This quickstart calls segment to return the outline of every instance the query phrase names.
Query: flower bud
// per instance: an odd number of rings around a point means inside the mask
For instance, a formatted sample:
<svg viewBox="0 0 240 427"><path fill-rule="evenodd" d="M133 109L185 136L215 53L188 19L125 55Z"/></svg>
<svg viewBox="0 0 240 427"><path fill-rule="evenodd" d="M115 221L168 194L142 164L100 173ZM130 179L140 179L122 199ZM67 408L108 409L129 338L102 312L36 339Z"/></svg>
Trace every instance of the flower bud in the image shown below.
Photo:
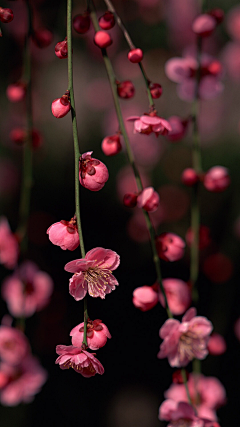
<svg viewBox="0 0 240 427"><path fill-rule="evenodd" d="M67 38L64 39L66 40L57 43L55 47L55 53L58 58L63 59L68 57L68 53Z"/></svg>
<svg viewBox="0 0 240 427"><path fill-rule="evenodd" d="M156 83L150 83L149 86L149 90L150 88L151 95L153 99L157 99L161 97L162 93L162 86L160 84Z"/></svg>
<svg viewBox="0 0 240 427"><path fill-rule="evenodd" d="M99 24L100 28L104 30L108 30L114 27L115 23L115 19L113 13L109 11L106 11L104 15L99 18Z"/></svg>
<svg viewBox="0 0 240 427"><path fill-rule="evenodd" d="M215 18L215 19L217 23L218 24L219 24L223 21L224 17L224 12L223 10L219 8L216 8L211 10L207 13L210 15Z"/></svg>
<svg viewBox="0 0 240 427"><path fill-rule="evenodd" d="M206 37L212 34L216 27L216 21L213 17L208 14L201 14L203 15L199 15L194 21L192 26L193 32L199 36L204 37Z"/></svg>
<svg viewBox="0 0 240 427"><path fill-rule="evenodd" d="M167 278L162 280L163 287L165 292L169 308L171 312L175 315L179 315L184 313L191 304L191 292L190 288L187 283L179 279L173 278ZM165 299L161 290L159 290L159 300L162 306L165 307Z"/></svg>
<svg viewBox="0 0 240 427"><path fill-rule="evenodd" d="M83 13L85 14L80 14L75 16L73 20L73 27L77 33L82 34L86 33L89 30L91 21L90 20L89 13L87 12Z"/></svg>
<svg viewBox="0 0 240 427"><path fill-rule="evenodd" d="M124 195L123 200L123 204L127 207L132 208L136 207L137 203L137 199L138 195L133 193L128 193Z"/></svg>
<svg viewBox="0 0 240 427"><path fill-rule="evenodd" d="M108 136L103 139L101 147L104 154L108 156L112 156L117 154L121 151L122 147L120 141L119 135L115 134L117 135Z"/></svg>
<svg viewBox="0 0 240 427"><path fill-rule="evenodd" d="M200 224L199 233L199 249L202 250L208 247L212 241L210 235L210 230L207 226L201 225ZM192 245L194 237L194 234L191 228L190 227L187 231L186 236L186 241L189 247Z"/></svg>
<svg viewBox="0 0 240 427"><path fill-rule="evenodd" d="M134 63L138 63L142 61L143 57L143 53L141 49L137 48L133 49L128 53L128 58L130 62Z"/></svg>
<svg viewBox="0 0 240 427"><path fill-rule="evenodd" d="M47 29L45 27L33 32L33 41L37 47L41 48L45 48L49 46L52 43L53 39L53 33Z"/></svg>
<svg viewBox="0 0 240 427"><path fill-rule="evenodd" d="M72 251L76 249L79 245L79 238L78 231L75 218L72 218L71 221L67 221L63 220L59 222L53 224L48 228L47 233L49 236L49 240L55 245L60 246L61 249L66 250L68 250L67 249Z"/></svg>
<svg viewBox="0 0 240 427"><path fill-rule="evenodd" d="M107 341L107 338L111 339L111 335L107 327L100 319L92 320L88 319L87 324L87 343L88 347L92 350L97 350L105 345ZM84 333L84 321L71 330L70 335L72 338L72 342L73 346L82 348L81 347L83 341Z"/></svg>
<svg viewBox="0 0 240 427"><path fill-rule="evenodd" d="M65 116L70 110L71 109L71 105L67 95L66 94L59 98L54 100L51 107L52 113L56 118L61 118Z"/></svg>
<svg viewBox="0 0 240 427"><path fill-rule="evenodd" d="M26 94L26 85L22 82L19 82L15 83L8 85L6 92L7 97L9 101L14 102L19 102L23 100Z"/></svg>
<svg viewBox="0 0 240 427"><path fill-rule="evenodd" d="M103 188L109 176L107 167L100 161L96 159L91 157L92 151L83 154L80 159L79 168L79 176L80 184L84 187L92 191L98 191Z"/></svg>
<svg viewBox="0 0 240 427"><path fill-rule="evenodd" d="M138 207L143 209L149 212L153 212L156 211L159 205L159 196L157 192L155 191L154 191L153 187L148 187L144 189L137 198L137 203Z"/></svg>
<svg viewBox="0 0 240 427"><path fill-rule="evenodd" d="M164 232L158 236L157 236L155 241L158 254L159 258L163 259L166 261L177 261L181 259L183 257L184 253L185 244L184 240L177 235L173 233Z"/></svg>
<svg viewBox="0 0 240 427"><path fill-rule="evenodd" d="M186 168L183 172L181 178L182 183L185 185L190 187L195 185L199 180L199 177L195 170L191 168Z"/></svg>
<svg viewBox="0 0 240 427"><path fill-rule="evenodd" d="M109 47L112 43L112 40L110 36L107 32L103 31L98 31L95 33L94 40L95 44L101 49Z"/></svg>
<svg viewBox="0 0 240 427"><path fill-rule="evenodd" d="M214 355L219 355L223 354L226 350L227 348L225 339L221 335L217 333L213 333L210 337L208 343L208 348L209 354Z"/></svg>
<svg viewBox="0 0 240 427"><path fill-rule="evenodd" d="M119 97L123 99L128 99L133 97L135 93L135 88L132 82L128 80L118 83L117 84L117 92Z"/></svg>
<svg viewBox="0 0 240 427"><path fill-rule="evenodd" d="M0 6L0 21L4 23L8 23L12 21L14 17L13 12L11 9L7 8L1 8Z"/></svg>
<svg viewBox="0 0 240 427"><path fill-rule="evenodd" d="M27 131L22 128L14 128L10 133L10 137L11 141L17 145L22 145L25 143L27 136ZM32 147L35 148L39 148L42 144L42 136L37 129L32 129Z"/></svg>
<svg viewBox="0 0 240 427"><path fill-rule="evenodd" d="M180 117L176 116L172 116L168 118L168 121L171 127L171 129L166 136L168 140L172 142L176 142L180 140L185 136L187 129L187 128L189 121L188 119L181 119Z"/></svg>
<svg viewBox="0 0 240 427"><path fill-rule="evenodd" d="M204 185L207 190L213 192L221 192L225 190L230 184L231 181L229 176L228 169L222 166L215 166L208 170L204 177L203 182Z"/></svg>
<svg viewBox="0 0 240 427"><path fill-rule="evenodd" d="M133 299L132 301L135 307L140 309L142 311L147 311L153 308L158 302L158 293L155 289L155 288L154 284L153 286L143 286L135 289L133 293Z"/></svg>

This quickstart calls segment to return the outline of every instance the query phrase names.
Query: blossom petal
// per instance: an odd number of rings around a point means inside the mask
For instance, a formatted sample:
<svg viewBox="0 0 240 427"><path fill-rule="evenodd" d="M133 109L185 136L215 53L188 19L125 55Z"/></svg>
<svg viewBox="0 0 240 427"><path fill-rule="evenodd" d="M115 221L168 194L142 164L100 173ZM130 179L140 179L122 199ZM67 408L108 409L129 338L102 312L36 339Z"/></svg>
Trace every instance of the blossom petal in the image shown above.
<svg viewBox="0 0 240 427"><path fill-rule="evenodd" d="M97 247L87 252L85 259L89 261L94 261L93 266L96 266L102 269L105 269L114 270L118 267L120 262L120 258L118 254L116 252L109 249L105 249L100 247Z"/></svg>
<svg viewBox="0 0 240 427"><path fill-rule="evenodd" d="M73 275L69 282L69 291L71 296L73 296L76 301L80 300L84 298L87 292L88 288L87 283L82 273L78 273L74 275Z"/></svg>

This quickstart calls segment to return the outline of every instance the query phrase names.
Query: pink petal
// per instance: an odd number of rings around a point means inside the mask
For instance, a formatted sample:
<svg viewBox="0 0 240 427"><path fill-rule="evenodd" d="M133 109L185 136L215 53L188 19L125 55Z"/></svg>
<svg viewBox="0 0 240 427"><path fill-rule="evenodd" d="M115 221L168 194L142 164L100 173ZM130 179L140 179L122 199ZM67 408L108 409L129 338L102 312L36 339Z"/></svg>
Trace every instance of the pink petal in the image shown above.
<svg viewBox="0 0 240 427"><path fill-rule="evenodd" d="M131 116L126 119L128 121L133 121L141 119L140 118L140 116Z"/></svg>
<svg viewBox="0 0 240 427"><path fill-rule="evenodd" d="M79 273L82 271L86 271L92 264L93 263L83 258L81 259L74 260L66 264L64 268L67 271L73 273Z"/></svg>
<svg viewBox="0 0 240 427"><path fill-rule="evenodd" d="M192 307L185 313L185 314L182 319L182 322L188 322L194 318L192 317L195 317L197 313L196 308Z"/></svg>
<svg viewBox="0 0 240 427"><path fill-rule="evenodd" d="M180 322L178 320L174 319L168 319L163 325L160 330L159 333L160 336L163 340L166 337L176 329L179 328L180 324Z"/></svg>
<svg viewBox="0 0 240 427"><path fill-rule="evenodd" d="M109 249L105 249L100 247L97 247L87 252L85 259L90 261L93 262L92 265L100 268L103 269L115 270L119 265L120 263L120 258L118 254L116 252Z"/></svg>
<svg viewBox="0 0 240 427"><path fill-rule="evenodd" d="M87 292L88 288L87 283L84 278L84 276L82 273L78 273L75 275L73 275L69 282L69 291L71 296L73 296L76 301L80 300L84 298Z"/></svg>
<svg viewBox="0 0 240 427"><path fill-rule="evenodd" d="M143 123L149 125L147 126L152 125L156 125L160 124L162 119L160 117L156 116L141 115L140 119Z"/></svg>

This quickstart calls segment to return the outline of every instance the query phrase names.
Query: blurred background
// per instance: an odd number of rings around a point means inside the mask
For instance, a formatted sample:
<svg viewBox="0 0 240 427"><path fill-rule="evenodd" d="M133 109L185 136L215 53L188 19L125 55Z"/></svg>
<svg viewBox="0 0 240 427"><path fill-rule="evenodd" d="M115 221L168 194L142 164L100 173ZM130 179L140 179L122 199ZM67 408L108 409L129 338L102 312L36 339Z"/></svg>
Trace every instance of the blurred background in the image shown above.
<svg viewBox="0 0 240 427"><path fill-rule="evenodd" d="M164 398L163 393L171 384L173 371L166 360L157 359L160 342L159 329L166 319L166 313L160 304L148 312L142 313L132 305L132 292L136 287L153 284L156 278L142 212L125 208L122 202L123 195L135 186L124 150L115 157L106 157L100 147L104 137L117 132L117 122L110 90L100 52L93 42L94 28L84 35L73 33L74 83L80 147L82 153L89 151L108 166L110 178L102 190L95 193L81 187L81 210L84 240L86 251L98 246L110 248L120 254L121 263L115 274L120 285L106 300L89 299L89 315L92 319L99 318L107 325L112 335L106 346L97 352L97 356L105 368L105 375L86 379L72 370L61 371L55 363L55 347L59 344L71 345L69 331L83 320L83 304L70 297L68 287L69 273L64 271L64 265L73 259L80 258L79 248L73 252L63 251L49 242L46 230L53 223L63 219L68 220L74 215L74 159L71 120L70 115L58 120L51 114L51 102L64 94L67 88L67 62L55 57L54 46L66 37L66 0L32 0L34 16L34 28L46 28L52 32L53 40L44 50L32 44L33 78L33 108L34 126L42 134L42 145L34 151L34 184L31 197L31 212L29 220L29 258L52 277L56 286L49 306L27 320L26 333L31 343L32 349L48 372L48 381L32 403L11 408L0 406L1 427L66 426L70 423L76 426L121 427L153 427L166 424L158 421L158 408ZM217 164L229 168L232 184L224 193L214 194L201 189L201 223L210 228L210 244L201 251L198 314L209 317L215 330L226 338L227 352L219 357L209 356L202 364L203 374L218 377L226 389L228 403L218 411L221 427L228 427L239 420L239 370L240 344L234 333L234 325L240 314L239 300L240 258L240 167L240 20L235 32L231 31L232 14L239 14L240 3L232 0L211 0L209 7L223 8L226 18L214 34L204 42L204 51L222 61L224 90L216 98L202 101L199 116L204 171ZM143 63L149 79L162 85L164 94L155 103L159 116L166 118L177 115L184 119L191 114L192 103L179 99L175 84L168 79L164 70L165 62L172 57L179 57L196 41L191 29L193 18L200 12L198 0L115 0L114 5L129 31L134 42L144 53ZM13 231L17 228L22 159L22 147L13 143L9 135L13 128L25 126L25 103L10 103L6 96L6 86L21 80L23 60L22 55L27 22L25 1L2 1L1 7L10 7L14 13L14 20L6 25L1 25L3 35L0 41L1 66L0 71L0 214L7 217ZM133 124L126 122L132 147L144 181L159 191L162 206L152 216L158 232L172 231L184 238L190 223L190 191L180 183L182 170L191 166L191 125L182 141L172 142L163 137L133 135ZM137 91L131 100L120 100L124 117L148 113L148 100L139 68L127 60L128 47L119 29L115 26L111 31L114 43L108 50L118 80L132 80ZM175 277L187 281L189 277L189 248L184 259L172 264L162 261L163 277ZM86 6L84 1L74 1L74 15L84 12ZM99 16L105 12L104 2L95 1ZM5 302L0 300L0 318L8 312ZM1 266L0 271L1 280L8 276L9 272Z"/></svg>

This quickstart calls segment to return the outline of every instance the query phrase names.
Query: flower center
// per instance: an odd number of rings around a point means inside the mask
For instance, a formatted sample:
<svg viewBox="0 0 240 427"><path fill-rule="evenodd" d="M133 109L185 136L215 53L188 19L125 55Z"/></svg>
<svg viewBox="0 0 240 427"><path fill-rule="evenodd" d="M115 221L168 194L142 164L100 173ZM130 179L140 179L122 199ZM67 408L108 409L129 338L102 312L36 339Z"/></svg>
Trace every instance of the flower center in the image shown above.
<svg viewBox="0 0 240 427"><path fill-rule="evenodd" d="M94 166L98 166L100 163L98 160L94 159L92 159L90 155L88 155L83 159L81 156L80 161L80 166L81 176L83 180L87 174L91 176L95 174L96 172L96 170Z"/></svg>
<svg viewBox="0 0 240 427"><path fill-rule="evenodd" d="M191 331L187 331L187 332L181 335L179 342L179 346L180 358L181 360L185 358L186 356L191 360L195 357L195 353L202 349L203 341L203 340L198 337L195 333Z"/></svg>
<svg viewBox="0 0 240 427"><path fill-rule="evenodd" d="M88 284L88 291L91 296L94 296L97 287L98 291L105 291L107 287L109 278L111 273L111 271L107 269L102 269L95 267L90 267L89 269L85 271L84 275L86 275L84 277Z"/></svg>

